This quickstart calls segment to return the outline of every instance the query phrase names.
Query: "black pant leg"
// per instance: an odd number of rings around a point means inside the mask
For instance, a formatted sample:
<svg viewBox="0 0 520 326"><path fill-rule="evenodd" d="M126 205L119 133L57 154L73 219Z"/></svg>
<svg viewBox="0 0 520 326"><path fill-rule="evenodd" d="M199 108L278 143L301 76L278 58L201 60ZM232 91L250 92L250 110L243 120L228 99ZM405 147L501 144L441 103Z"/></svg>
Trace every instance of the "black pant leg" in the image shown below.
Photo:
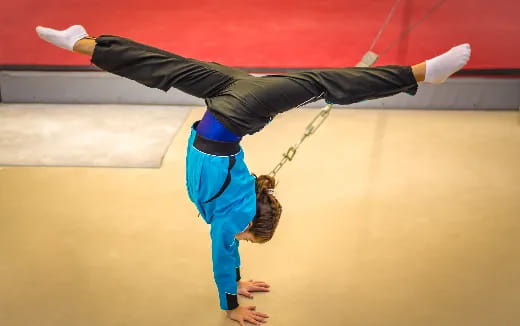
<svg viewBox="0 0 520 326"><path fill-rule="evenodd" d="M135 42L131 40L115 36L104 35L96 38L96 46L92 58L92 63L104 70L138 82L149 87L156 88L166 91L173 87L197 97L206 98L215 96L238 78L249 76L247 73L214 63L204 62L184 57L159 49Z"/></svg>
<svg viewBox="0 0 520 326"><path fill-rule="evenodd" d="M385 97L397 94L401 92L405 92L411 95L415 95L418 87L410 66L382 66L381 67L367 68L356 67L350 68L317 70L287 75L291 78L301 79L310 82L315 87L324 91L323 96L327 102L331 103L347 105L361 101Z"/></svg>
<svg viewBox="0 0 520 326"><path fill-rule="evenodd" d="M243 111L262 116L272 116L294 108L323 98L329 103L348 105L361 101L389 96L404 92L414 95L417 91L417 83L409 66L386 66L373 68L357 68L329 69L317 70L280 75L270 75L258 78L241 80L225 91L232 94L234 98L239 98L245 105Z"/></svg>

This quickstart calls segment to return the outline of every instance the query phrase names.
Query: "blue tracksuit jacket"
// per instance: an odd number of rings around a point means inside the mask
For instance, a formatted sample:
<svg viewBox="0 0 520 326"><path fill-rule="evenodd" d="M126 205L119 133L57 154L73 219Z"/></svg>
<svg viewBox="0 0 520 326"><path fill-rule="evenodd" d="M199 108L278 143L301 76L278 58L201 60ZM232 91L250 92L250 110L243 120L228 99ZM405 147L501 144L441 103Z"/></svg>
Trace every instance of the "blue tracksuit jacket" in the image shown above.
<svg viewBox="0 0 520 326"><path fill-rule="evenodd" d="M213 197L221 188L228 174L229 156L218 156L204 153L192 146L197 132L192 128L187 150L186 163L186 183L190 200L194 203L205 222L211 225L210 235L212 242L212 254L214 278L217 286L221 308L226 310L235 308L237 304L237 282L239 278L240 257L238 251L239 241L235 239L235 235L245 230L256 214L256 202L255 179L249 171L244 161L244 154L242 150L234 156L236 161L231 171L231 181L223 193L211 202L205 203L208 199Z"/></svg>

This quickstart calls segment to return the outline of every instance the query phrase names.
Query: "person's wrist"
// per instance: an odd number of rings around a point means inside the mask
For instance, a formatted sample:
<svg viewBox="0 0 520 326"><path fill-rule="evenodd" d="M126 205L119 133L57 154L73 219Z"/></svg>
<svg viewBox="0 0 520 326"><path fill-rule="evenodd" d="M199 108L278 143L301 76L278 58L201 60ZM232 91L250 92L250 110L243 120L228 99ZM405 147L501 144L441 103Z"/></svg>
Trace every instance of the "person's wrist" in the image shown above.
<svg viewBox="0 0 520 326"><path fill-rule="evenodd" d="M225 311L228 317L229 316L234 312L232 311L234 311L238 308L238 306L233 309L225 310Z"/></svg>
<svg viewBox="0 0 520 326"><path fill-rule="evenodd" d="M238 301L238 296L239 295L235 294L226 293L226 298L228 310L233 310L237 307L239 306Z"/></svg>

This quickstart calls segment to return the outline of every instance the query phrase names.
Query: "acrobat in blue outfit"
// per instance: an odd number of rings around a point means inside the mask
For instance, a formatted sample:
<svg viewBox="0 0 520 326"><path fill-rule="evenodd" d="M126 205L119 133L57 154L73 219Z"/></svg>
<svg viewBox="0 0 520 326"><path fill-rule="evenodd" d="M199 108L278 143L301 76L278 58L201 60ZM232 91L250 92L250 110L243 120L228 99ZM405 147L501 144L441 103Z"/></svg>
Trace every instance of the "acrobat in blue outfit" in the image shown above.
<svg viewBox="0 0 520 326"><path fill-rule="evenodd" d="M240 139L247 134L256 133L272 120L275 115L306 103L323 98L331 103L348 104L364 100L406 92L413 95L417 90L417 84L410 66L389 66L374 68L360 68L326 69L288 74L256 77L240 70L213 63L187 58L116 36L101 36L96 39L96 45L91 61L104 70L136 81L145 85L166 91L173 87L192 95L205 99L208 110L201 121L193 126L188 144L186 164L186 179L189 196L206 222L211 225L213 269L222 309L229 310L238 307L237 290L240 261L236 234L244 231L257 215L258 206L255 189L255 178L248 169L244 161L244 154L240 146Z"/></svg>

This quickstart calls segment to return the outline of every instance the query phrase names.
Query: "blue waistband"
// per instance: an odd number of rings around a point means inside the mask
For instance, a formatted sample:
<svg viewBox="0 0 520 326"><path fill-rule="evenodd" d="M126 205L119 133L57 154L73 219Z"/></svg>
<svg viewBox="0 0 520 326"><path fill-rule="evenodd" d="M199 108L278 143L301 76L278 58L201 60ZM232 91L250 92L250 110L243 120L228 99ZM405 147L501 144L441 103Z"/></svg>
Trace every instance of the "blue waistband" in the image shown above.
<svg viewBox="0 0 520 326"><path fill-rule="evenodd" d="M228 142L238 142L242 138L234 134L224 127L215 117L208 109L206 111L202 119L197 126L196 130L198 134L208 139L212 140Z"/></svg>

